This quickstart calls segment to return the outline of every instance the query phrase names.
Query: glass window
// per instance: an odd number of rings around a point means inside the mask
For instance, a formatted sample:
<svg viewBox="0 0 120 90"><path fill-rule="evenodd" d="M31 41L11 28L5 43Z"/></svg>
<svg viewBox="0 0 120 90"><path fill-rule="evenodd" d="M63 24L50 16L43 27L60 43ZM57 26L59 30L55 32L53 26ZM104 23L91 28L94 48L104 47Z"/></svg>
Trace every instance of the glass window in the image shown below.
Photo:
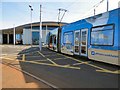
<svg viewBox="0 0 120 90"><path fill-rule="evenodd" d="M113 27L112 26L114 25L109 25L111 26L105 26L100 29L100 27L98 27L99 29L98 31L97 28L92 29L91 36L91 44L94 45L113 45ZM112 27L112 28L111 29L111 27Z"/></svg>
<svg viewBox="0 0 120 90"><path fill-rule="evenodd" d="M87 37L86 39L87 32L86 31L82 31L82 45L86 45L86 41Z"/></svg>
<svg viewBox="0 0 120 90"><path fill-rule="evenodd" d="M72 44L73 36L73 32L67 32L69 33L64 33L64 43Z"/></svg>
<svg viewBox="0 0 120 90"><path fill-rule="evenodd" d="M79 45L79 32L76 32L75 35L75 45Z"/></svg>
<svg viewBox="0 0 120 90"><path fill-rule="evenodd" d="M39 32L32 32L32 44L37 45L39 44Z"/></svg>
<svg viewBox="0 0 120 90"><path fill-rule="evenodd" d="M68 33L64 33L64 43L67 49L72 49L73 36L73 32L66 32Z"/></svg>
<svg viewBox="0 0 120 90"><path fill-rule="evenodd" d="M48 30L52 30L58 27L55 26L53 27L54 26L48 26L47 28Z"/></svg>

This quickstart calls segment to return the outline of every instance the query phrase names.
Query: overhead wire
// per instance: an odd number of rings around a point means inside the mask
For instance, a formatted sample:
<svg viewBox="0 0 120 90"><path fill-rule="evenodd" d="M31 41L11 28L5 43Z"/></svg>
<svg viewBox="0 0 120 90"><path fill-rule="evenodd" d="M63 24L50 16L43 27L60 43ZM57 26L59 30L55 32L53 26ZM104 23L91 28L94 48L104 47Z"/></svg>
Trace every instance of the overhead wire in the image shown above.
<svg viewBox="0 0 120 90"><path fill-rule="evenodd" d="M92 5L94 6L87 11L89 12L85 12L81 18L78 17L74 19L80 18L78 19L86 18L87 16L91 16L87 14L91 14L89 13L93 12L93 10L97 8L98 7L100 7L98 6L106 0L101 0L101 1L94 5Z"/></svg>

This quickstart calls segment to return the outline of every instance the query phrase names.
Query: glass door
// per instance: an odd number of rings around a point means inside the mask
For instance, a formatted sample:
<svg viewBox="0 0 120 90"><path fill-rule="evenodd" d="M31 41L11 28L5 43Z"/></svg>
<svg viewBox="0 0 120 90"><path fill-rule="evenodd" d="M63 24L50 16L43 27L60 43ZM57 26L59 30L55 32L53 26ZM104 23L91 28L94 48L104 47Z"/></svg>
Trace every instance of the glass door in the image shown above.
<svg viewBox="0 0 120 90"><path fill-rule="evenodd" d="M82 56L87 56L87 38L88 34L87 36L88 29L82 29L81 32L81 44L80 42L81 46L80 44L81 49L80 52Z"/></svg>
<svg viewBox="0 0 120 90"><path fill-rule="evenodd" d="M80 35L80 30L76 30L74 33L74 53L75 55L79 55L79 47Z"/></svg>

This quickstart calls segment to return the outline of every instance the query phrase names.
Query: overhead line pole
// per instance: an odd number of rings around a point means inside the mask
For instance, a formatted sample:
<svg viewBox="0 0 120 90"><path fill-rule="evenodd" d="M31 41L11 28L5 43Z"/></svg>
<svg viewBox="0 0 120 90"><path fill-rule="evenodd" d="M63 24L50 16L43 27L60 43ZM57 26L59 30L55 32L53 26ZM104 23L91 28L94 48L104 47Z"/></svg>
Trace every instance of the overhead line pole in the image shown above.
<svg viewBox="0 0 120 90"><path fill-rule="evenodd" d="M59 10L58 17L58 24L60 20L60 9L57 10Z"/></svg>
<svg viewBox="0 0 120 90"><path fill-rule="evenodd" d="M30 14L31 20L31 48L32 46L32 13L33 9L31 5L29 5L31 12L31 16Z"/></svg>
<svg viewBox="0 0 120 90"><path fill-rule="evenodd" d="M109 1L107 0L107 13L109 9Z"/></svg>
<svg viewBox="0 0 120 90"><path fill-rule="evenodd" d="M40 25L39 38L39 46L40 52L42 49L42 25L41 14L42 10L41 12L42 5L40 5Z"/></svg>
<svg viewBox="0 0 120 90"><path fill-rule="evenodd" d="M15 29L15 25L14 24L14 28L13 32L14 36L13 35L14 39L14 46L16 41Z"/></svg>
<svg viewBox="0 0 120 90"><path fill-rule="evenodd" d="M60 41L61 43L60 39L61 41L60 35L61 37L61 22L65 14L66 11L67 13L67 10L63 9L57 9L59 10L58 17L58 22L59 26L58 31L58 41L57 45L58 49L57 47L58 50L56 51L61 52L61 50L60 47L61 49ZM63 15L60 20L60 12L63 11L64 11Z"/></svg>

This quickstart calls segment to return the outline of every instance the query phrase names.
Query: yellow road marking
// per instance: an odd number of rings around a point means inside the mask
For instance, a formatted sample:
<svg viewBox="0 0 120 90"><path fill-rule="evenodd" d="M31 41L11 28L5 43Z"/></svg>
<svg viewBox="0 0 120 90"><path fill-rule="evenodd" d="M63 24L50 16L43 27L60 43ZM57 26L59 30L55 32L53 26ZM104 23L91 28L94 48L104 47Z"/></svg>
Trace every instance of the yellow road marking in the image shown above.
<svg viewBox="0 0 120 90"><path fill-rule="evenodd" d="M66 58L57 58L55 59L54 60L64 59L68 59Z"/></svg>
<svg viewBox="0 0 120 90"><path fill-rule="evenodd" d="M33 60L36 61L49 61L47 60Z"/></svg>
<svg viewBox="0 0 120 90"><path fill-rule="evenodd" d="M82 62L80 63L76 63L72 65L75 65L86 64L90 63L88 62Z"/></svg>
<svg viewBox="0 0 120 90"><path fill-rule="evenodd" d="M116 73L120 74L120 70L116 70L116 71L113 72Z"/></svg>
<svg viewBox="0 0 120 90"><path fill-rule="evenodd" d="M58 64L52 61L52 60L48 58L46 59L55 65L59 65Z"/></svg>
<svg viewBox="0 0 120 90"><path fill-rule="evenodd" d="M6 59L14 61L26 62L36 64L44 65L56 67L65 68L71 69L75 69L79 70L81 68L79 67L74 67L67 65L57 65L46 63L38 62L32 61L28 61L18 60L7 58L3 58Z"/></svg>
<svg viewBox="0 0 120 90"><path fill-rule="evenodd" d="M95 70L98 72L103 72L115 74L120 74L120 70L113 71L107 70Z"/></svg>
<svg viewBox="0 0 120 90"><path fill-rule="evenodd" d="M22 59L24 62L25 60L25 54L23 54Z"/></svg>
<svg viewBox="0 0 120 90"><path fill-rule="evenodd" d="M48 58L46 59L55 65L59 65L57 64L53 61L50 59ZM44 55L40 52L38 50L38 53L44 57L46 56Z"/></svg>
<svg viewBox="0 0 120 90"><path fill-rule="evenodd" d="M78 67L67 66L61 65L57 65L45 63L38 62L30 61L24 61L27 62L37 64L45 65L57 67L67 68L76 69L81 69Z"/></svg>
<svg viewBox="0 0 120 90"><path fill-rule="evenodd" d="M66 57L71 59L77 61L77 62L86 64L87 65L94 67L94 68L101 69L101 70L95 70L100 72L109 72L109 73L113 73L113 74L119 74L120 72L118 72L119 70L115 71L108 70L103 68L89 63L84 63L83 61L81 61L72 57L65 56L65 55L59 54ZM118 73L117 72L118 72Z"/></svg>
<svg viewBox="0 0 120 90"><path fill-rule="evenodd" d="M44 55L38 51L37 50L38 53L44 57L46 56Z"/></svg>

